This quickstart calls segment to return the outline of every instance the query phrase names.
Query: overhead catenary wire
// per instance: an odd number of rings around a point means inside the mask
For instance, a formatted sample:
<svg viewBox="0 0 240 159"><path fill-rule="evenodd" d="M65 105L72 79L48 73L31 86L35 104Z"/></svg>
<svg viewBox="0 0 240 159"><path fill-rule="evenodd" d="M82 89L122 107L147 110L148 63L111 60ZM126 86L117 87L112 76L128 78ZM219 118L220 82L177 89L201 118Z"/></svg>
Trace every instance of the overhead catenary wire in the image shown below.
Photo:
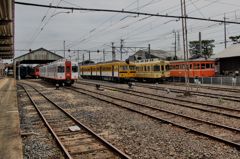
<svg viewBox="0 0 240 159"><path fill-rule="evenodd" d="M180 19L184 19L184 18L192 20L206 21L217 22L223 22L233 24L240 24L240 22L229 21L225 21L216 19L193 17L189 16L185 16L169 15L165 15L157 13L155 14L156 13L138 12L131 11L119 10L105 9L89 8L73 7L55 6L51 5L47 5L32 3L28 3L15 1L15 4L30 6L41 7L48 8L52 8L68 10L83 10L88 11L105 12L123 13L138 15L150 16L161 17L171 18Z"/></svg>
<svg viewBox="0 0 240 159"><path fill-rule="evenodd" d="M83 34L83 38L81 38L75 42L68 44L67 47L72 47L76 45L81 42L81 43L84 42L88 42L87 40L91 39L93 36L97 36L96 35L92 33L95 32L98 30L98 34L102 34L108 32L112 31L111 30L116 30L112 27L118 24L123 20L124 20L128 17L130 16L128 15L120 19L118 22L102 29L99 29L101 26L110 20L117 15L121 13L116 13L98 26L93 28L93 30L92 28L88 34L87 32L84 36ZM152 0L152 1L142 5L143 6L137 6L139 7L138 10L143 8L152 4L155 4L163 0L157 0L155 3L155 0ZM135 1L129 5L125 7L125 9L131 6L137 2L138 1ZM135 9L131 9L130 11L132 11L136 9L135 7ZM113 29L109 30L111 28L112 28ZM88 37L85 36L89 35L88 36ZM134 16L137 17L139 16ZM144 19L143 17L142 20ZM107 30L106 32L104 31Z"/></svg>

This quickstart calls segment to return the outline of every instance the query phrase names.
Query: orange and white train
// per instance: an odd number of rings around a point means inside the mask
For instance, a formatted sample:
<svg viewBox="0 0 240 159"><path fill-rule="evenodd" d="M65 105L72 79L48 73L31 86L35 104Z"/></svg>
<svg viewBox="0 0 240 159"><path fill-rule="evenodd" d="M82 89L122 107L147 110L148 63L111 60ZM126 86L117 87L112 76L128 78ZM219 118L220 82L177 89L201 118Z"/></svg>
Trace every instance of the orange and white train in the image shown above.
<svg viewBox="0 0 240 159"><path fill-rule="evenodd" d="M75 82L74 81L78 79L78 63L65 59L62 59L55 61L39 67L39 77L45 80L51 81L57 83L61 85L63 84L67 85L71 85Z"/></svg>

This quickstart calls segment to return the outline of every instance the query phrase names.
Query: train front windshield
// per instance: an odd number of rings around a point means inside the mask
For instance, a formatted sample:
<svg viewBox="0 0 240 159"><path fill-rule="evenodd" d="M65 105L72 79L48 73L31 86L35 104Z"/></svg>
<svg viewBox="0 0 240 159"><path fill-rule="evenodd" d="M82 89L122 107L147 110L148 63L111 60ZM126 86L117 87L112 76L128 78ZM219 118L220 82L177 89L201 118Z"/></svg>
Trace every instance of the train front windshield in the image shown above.
<svg viewBox="0 0 240 159"><path fill-rule="evenodd" d="M78 72L78 67L76 66L72 66L72 72Z"/></svg>

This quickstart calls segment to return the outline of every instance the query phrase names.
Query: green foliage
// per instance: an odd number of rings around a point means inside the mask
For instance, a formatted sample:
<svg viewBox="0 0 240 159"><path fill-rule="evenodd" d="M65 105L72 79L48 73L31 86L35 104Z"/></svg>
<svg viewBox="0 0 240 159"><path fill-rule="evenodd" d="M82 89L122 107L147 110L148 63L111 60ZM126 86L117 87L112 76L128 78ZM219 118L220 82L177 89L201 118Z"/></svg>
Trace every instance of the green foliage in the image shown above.
<svg viewBox="0 0 240 159"><path fill-rule="evenodd" d="M202 53L200 53L200 45L199 41L191 41L189 42L189 46L190 50L189 50L192 57L200 57L209 58L213 53L213 48L216 46L213 44L215 40L202 40Z"/></svg>
<svg viewBox="0 0 240 159"><path fill-rule="evenodd" d="M234 44L239 43L240 43L240 35L236 36L231 36L228 38L232 40Z"/></svg>

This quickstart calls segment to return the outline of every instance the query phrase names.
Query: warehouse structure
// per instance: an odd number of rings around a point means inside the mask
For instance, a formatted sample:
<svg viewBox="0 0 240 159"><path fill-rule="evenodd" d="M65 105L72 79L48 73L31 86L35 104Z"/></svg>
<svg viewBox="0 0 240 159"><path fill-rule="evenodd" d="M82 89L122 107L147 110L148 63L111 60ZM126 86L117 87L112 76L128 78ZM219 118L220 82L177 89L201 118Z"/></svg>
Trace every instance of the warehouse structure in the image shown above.
<svg viewBox="0 0 240 159"><path fill-rule="evenodd" d="M150 50L150 52L147 50L141 50L137 51L134 55L130 56L129 57L129 61L142 60L146 59L150 59L157 58L162 60L166 60L170 58L170 59L175 55L172 55L172 53L162 50Z"/></svg>
<svg viewBox="0 0 240 159"><path fill-rule="evenodd" d="M17 75L20 75L20 68L19 70L21 64L44 64L55 61L59 59L63 58L63 57L52 52L43 48L39 48L39 49L31 51L31 50L27 53L21 56L17 57L13 60L14 68L14 77L17 78Z"/></svg>

